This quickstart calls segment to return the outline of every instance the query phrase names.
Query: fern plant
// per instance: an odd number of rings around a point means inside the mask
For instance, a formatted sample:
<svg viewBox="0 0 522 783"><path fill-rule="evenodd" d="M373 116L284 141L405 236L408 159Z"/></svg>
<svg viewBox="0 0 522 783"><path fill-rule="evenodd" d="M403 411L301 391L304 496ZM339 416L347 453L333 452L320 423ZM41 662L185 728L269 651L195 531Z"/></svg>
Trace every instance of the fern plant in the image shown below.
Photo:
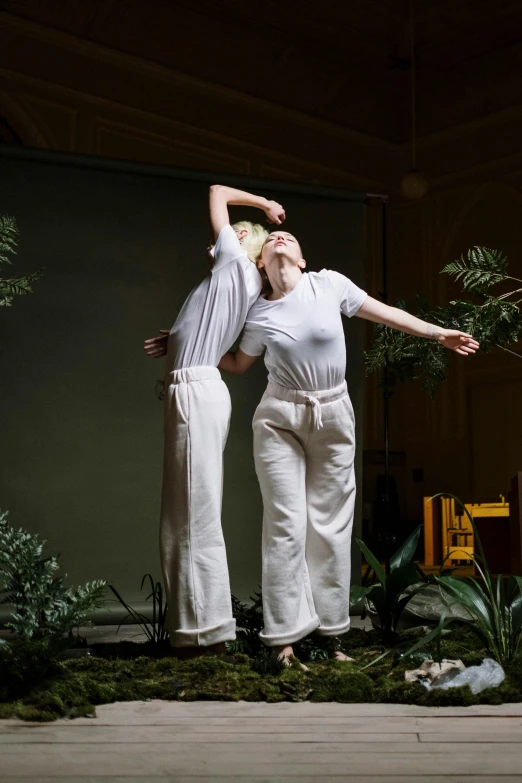
<svg viewBox="0 0 522 783"><path fill-rule="evenodd" d="M471 334L480 342L482 352L497 347L521 357L522 355L507 347L517 341L522 328L522 280L507 274L507 258L499 251L483 247L475 246L459 259L442 268L441 274L447 274L460 283L471 299L455 299L445 306L431 309L425 299L419 294L411 304L400 300L396 306L416 315L421 319L448 329L457 329ZM424 389L432 396L446 377L449 358L449 351L436 341L415 337L382 325L377 325L374 342L365 355L367 375L388 365L388 385L394 385L397 381L420 380ZM493 287L506 282L515 283L515 288L496 297L492 291Z"/></svg>
<svg viewBox="0 0 522 783"><path fill-rule="evenodd" d="M7 512L0 512L0 605L11 605L12 611L6 627L15 633L20 642L38 642L42 651L50 653L66 643L66 636L75 627L89 624L88 617L93 611L104 604L106 581L98 580L74 588L64 585L65 575L57 575L60 565L57 556L43 556L43 543L37 535L13 527L9 524ZM0 640L0 645L8 645L7 640Z"/></svg>
<svg viewBox="0 0 522 783"><path fill-rule="evenodd" d="M33 292L32 286L35 281L42 276L44 270L40 269L35 272L28 275L8 278L0 277L0 306L11 306L15 297L21 295L25 295ZM13 264L10 255L16 254L19 232L15 218L8 216L0 216L0 264Z"/></svg>

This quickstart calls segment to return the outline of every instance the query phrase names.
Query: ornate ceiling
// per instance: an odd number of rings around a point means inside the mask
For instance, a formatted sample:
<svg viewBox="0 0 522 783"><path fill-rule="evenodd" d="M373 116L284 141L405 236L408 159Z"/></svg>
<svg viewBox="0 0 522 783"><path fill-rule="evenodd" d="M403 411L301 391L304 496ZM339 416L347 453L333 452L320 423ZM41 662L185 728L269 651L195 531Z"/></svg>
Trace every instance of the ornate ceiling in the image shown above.
<svg viewBox="0 0 522 783"><path fill-rule="evenodd" d="M320 4L311 0L266 0L259 2L240 0L0 0L1 10L71 34L337 124L373 136L396 142L409 139L408 6L404 0L331 0ZM422 136L485 117L522 102L522 2L514 0L414 0L418 67L418 132Z"/></svg>

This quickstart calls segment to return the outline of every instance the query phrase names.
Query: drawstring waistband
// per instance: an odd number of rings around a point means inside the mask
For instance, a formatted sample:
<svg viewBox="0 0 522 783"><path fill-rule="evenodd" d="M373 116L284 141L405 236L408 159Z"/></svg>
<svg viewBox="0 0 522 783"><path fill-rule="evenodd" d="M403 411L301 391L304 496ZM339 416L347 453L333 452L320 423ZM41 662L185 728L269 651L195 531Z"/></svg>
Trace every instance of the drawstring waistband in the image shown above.
<svg viewBox="0 0 522 783"><path fill-rule="evenodd" d="M311 404L312 411L313 423L314 429L319 429L323 427L322 418L322 411L321 404L317 398L308 396L306 399L307 404Z"/></svg>
<svg viewBox="0 0 522 783"><path fill-rule="evenodd" d="M321 429L323 425L322 418L322 405L334 401L343 397L347 394L347 385L345 380L341 385L330 390L312 391L303 391L282 386L272 381L269 381L266 392L268 395L297 404L305 404L311 406L313 429Z"/></svg>
<svg viewBox="0 0 522 783"><path fill-rule="evenodd" d="M168 385L173 384L188 383L196 381L213 380L221 380L221 376L220 372L216 367L208 366L201 366L197 367L191 367L174 370L166 374L164 383Z"/></svg>

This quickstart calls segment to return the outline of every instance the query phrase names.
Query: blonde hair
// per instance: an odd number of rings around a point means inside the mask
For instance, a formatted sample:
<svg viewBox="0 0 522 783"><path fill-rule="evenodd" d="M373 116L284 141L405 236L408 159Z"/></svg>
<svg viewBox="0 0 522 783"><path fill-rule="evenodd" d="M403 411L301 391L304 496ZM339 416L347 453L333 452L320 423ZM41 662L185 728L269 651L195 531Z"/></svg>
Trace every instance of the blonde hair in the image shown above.
<svg viewBox="0 0 522 783"><path fill-rule="evenodd" d="M232 225L233 231L246 230L248 233L241 242L242 247L245 251L251 261L255 263L259 260L264 243L269 233L264 227L259 224L254 224L249 221L240 221Z"/></svg>

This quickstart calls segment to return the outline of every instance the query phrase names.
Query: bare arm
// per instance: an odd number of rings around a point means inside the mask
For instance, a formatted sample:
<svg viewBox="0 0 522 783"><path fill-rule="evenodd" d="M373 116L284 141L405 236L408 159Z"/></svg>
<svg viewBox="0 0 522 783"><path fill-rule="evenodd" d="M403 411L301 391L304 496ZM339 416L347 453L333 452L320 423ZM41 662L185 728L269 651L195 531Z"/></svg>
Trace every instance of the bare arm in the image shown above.
<svg viewBox="0 0 522 783"><path fill-rule="evenodd" d="M480 345L471 335L455 330L444 329L443 327L426 322L398 308L391 307L373 298L368 296L356 314L358 317L388 326L414 336L436 340L449 349L465 356L476 352Z"/></svg>
<svg viewBox="0 0 522 783"><path fill-rule="evenodd" d="M249 355L239 349L235 352L227 352L221 359L218 365L218 369L223 370L238 375L242 375L251 367L258 357Z"/></svg>
<svg viewBox="0 0 522 783"><path fill-rule="evenodd" d="M285 212L282 206L274 201L270 201L265 198L222 185L211 185L209 193L209 201L210 217L214 240L216 240L222 228L230 222L228 211L228 205L252 206L260 209L265 212L268 222L279 225L285 220Z"/></svg>

